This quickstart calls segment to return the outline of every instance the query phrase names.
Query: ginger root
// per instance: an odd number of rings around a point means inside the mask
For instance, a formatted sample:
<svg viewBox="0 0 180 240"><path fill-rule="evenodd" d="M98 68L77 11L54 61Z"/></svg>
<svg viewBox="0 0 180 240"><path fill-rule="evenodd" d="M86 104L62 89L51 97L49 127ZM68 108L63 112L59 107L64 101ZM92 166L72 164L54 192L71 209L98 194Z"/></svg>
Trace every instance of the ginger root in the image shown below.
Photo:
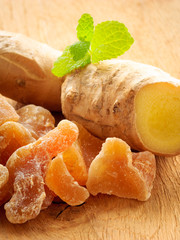
<svg viewBox="0 0 180 240"><path fill-rule="evenodd" d="M170 75L155 67L126 60L109 60L96 64L91 64L84 68L77 70L62 78L55 77L51 72L53 63L61 53L45 44L40 43L24 36L20 34L11 33L0 31L0 85L1 93L6 96L25 104L30 103L42 106L50 110L60 110L62 106L62 111L67 119L76 121L82 125L95 135L103 139L110 137L119 137L125 141L134 149L142 151L147 150L159 155L176 155L180 153L180 80L170 77Z"/></svg>
<svg viewBox="0 0 180 240"><path fill-rule="evenodd" d="M52 48L46 44L44 44L29 38L21 34L7 32L5 31L0 31L0 88L1 94L12 99L22 103L27 104L33 103L44 107L50 110L61 110L60 100L61 82L62 84L61 78L57 78L51 73L51 69L55 60L61 55L61 52Z"/></svg>
<svg viewBox="0 0 180 240"><path fill-rule="evenodd" d="M67 76L62 86L61 96L62 108L63 113L67 119L79 122L93 134L103 139L110 137L117 137L122 139L128 143L132 148L141 151L148 150L158 155L176 155L180 153L180 80L173 78L170 75L155 67L126 60L109 60L93 65L91 64L84 68L76 71Z"/></svg>

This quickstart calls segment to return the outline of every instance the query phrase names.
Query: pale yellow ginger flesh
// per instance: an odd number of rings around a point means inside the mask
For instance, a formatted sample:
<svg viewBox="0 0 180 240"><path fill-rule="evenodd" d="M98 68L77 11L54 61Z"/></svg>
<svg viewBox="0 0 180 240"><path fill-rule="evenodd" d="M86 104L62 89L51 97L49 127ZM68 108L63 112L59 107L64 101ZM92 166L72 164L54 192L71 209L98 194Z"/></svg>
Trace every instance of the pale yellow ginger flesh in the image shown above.
<svg viewBox="0 0 180 240"><path fill-rule="evenodd" d="M180 148L180 87L177 87L169 83L157 83L144 86L137 94L135 99L136 125L137 131L141 140L146 148L153 152L156 152L164 154L171 154L178 153Z"/></svg>

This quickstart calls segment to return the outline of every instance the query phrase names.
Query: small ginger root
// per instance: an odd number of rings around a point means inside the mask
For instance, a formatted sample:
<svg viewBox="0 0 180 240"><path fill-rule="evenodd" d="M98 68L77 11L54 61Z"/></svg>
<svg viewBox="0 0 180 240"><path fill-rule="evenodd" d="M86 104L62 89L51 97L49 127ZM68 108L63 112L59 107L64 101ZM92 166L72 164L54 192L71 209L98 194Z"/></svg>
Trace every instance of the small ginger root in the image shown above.
<svg viewBox="0 0 180 240"><path fill-rule="evenodd" d="M103 139L110 137L117 137L122 139L128 143L132 148L140 151L147 150L159 155L175 155L180 154L180 80L170 77L170 75L155 67L126 60L109 60L93 65L91 64L84 68L76 71L67 76L62 86L61 100L63 113L67 119L76 121L84 126L93 134Z"/></svg>
<svg viewBox="0 0 180 240"><path fill-rule="evenodd" d="M57 78L51 73L51 69L55 60L61 55L61 52L52 48L46 44L41 43L25 36L21 34L7 32L5 31L0 31L0 88L1 94L12 99L17 101L21 103L28 104L33 103L44 107L50 110L61 110L60 100L61 82L62 84L61 78Z"/></svg>

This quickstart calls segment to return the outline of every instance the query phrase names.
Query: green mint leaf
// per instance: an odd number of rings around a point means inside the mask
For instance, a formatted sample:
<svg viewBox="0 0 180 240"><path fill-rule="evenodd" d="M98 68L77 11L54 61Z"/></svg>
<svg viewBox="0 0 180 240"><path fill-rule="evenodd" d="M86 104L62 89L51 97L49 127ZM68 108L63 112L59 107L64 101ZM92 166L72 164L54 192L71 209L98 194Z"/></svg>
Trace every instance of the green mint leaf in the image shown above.
<svg viewBox="0 0 180 240"><path fill-rule="evenodd" d="M134 40L128 31L128 30L125 26L125 25L117 21L107 21L101 23L96 26L91 44L92 63L94 63L99 62L99 61L108 59L115 58L121 55L130 48L130 47L134 41Z"/></svg>
<svg viewBox="0 0 180 240"><path fill-rule="evenodd" d="M90 42L78 41L80 42L77 42L74 44L70 46L70 52L73 57L73 60L76 61L80 60L81 59L85 56L88 51L90 46Z"/></svg>
<svg viewBox="0 0 180 240"><path fill-rule="evenodd" d="M94 24L93 19L90 14L83 14L78 22L77 31L77 36L79 41L70 46L66 47L63 53L57 60L54 64L52 71L53 74L59 77L61 77L71 72L71 71L80 67L83 67L91 62L94 63L104 60L108 59L115 58L121 55L130 48L134 41L128 30L125 25L117 21L109 21L103 22L97 25L94 31Z"/></svg>
<svg viewBox="0 0 180 240"><path fill-rule="evenodd" d="M86 41L88 42L92 40L94 29L94 24L93 19L90 14L85 13L85 14L82 15L78 22L78 25L76 29L77 31L77 36L80 41Z"/></svg>
<svg viewBox="0 0 180 240"><path fill-rule="evenodd" d="M70 50L71 46L67 46L69 47L66 47L61 56L56 60L52 69L52 72L55 76L62 77L67 74L71 72L73 70L80 67L83 67L91 62L90 58L90 54L87 52L85 56L77 61L74 60Z"/></svg>

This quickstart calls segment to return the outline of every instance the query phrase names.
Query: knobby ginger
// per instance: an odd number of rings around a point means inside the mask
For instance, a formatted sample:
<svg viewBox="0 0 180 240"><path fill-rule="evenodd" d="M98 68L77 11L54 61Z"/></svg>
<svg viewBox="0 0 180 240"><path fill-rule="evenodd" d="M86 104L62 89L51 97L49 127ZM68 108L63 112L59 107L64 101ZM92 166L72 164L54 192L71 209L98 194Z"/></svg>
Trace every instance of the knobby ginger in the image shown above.
<svg viewBox="0 0 180 240"><path fill-rule="evenodd" d="M175 155L180 154L180 80L170 77L170 75L155 67L126 60L107 60L94 65L90 64L86 67L75 71L61 78L54 77L51 71L54 62L61 53L54 49L24 36L20 34L11 33L0 31L0 74L1 72L0 85L1 93L6 96L26 104L31 103L44 106L50 110L62 110L65 117L78 122L88 129L93 134L103 139L107 137L118 137L126 141L133 149L140 150L148 150L158 155Z"/></svg>
<svg viewBox="0 0 180 240"><path fill-rule="evenodd" d="M62 111L66 118L79 122L91 132L95 135L103 139L110 137L119 137L128 143L133 149L140 150L148 150L159 155L175 155L180 153L180 80L173 78L170 75L155 67L126 60L108 60L97 64L91 64L84 68L76 71L67 76L65 81L62 86L61 103L62 101Z"/></svg>

